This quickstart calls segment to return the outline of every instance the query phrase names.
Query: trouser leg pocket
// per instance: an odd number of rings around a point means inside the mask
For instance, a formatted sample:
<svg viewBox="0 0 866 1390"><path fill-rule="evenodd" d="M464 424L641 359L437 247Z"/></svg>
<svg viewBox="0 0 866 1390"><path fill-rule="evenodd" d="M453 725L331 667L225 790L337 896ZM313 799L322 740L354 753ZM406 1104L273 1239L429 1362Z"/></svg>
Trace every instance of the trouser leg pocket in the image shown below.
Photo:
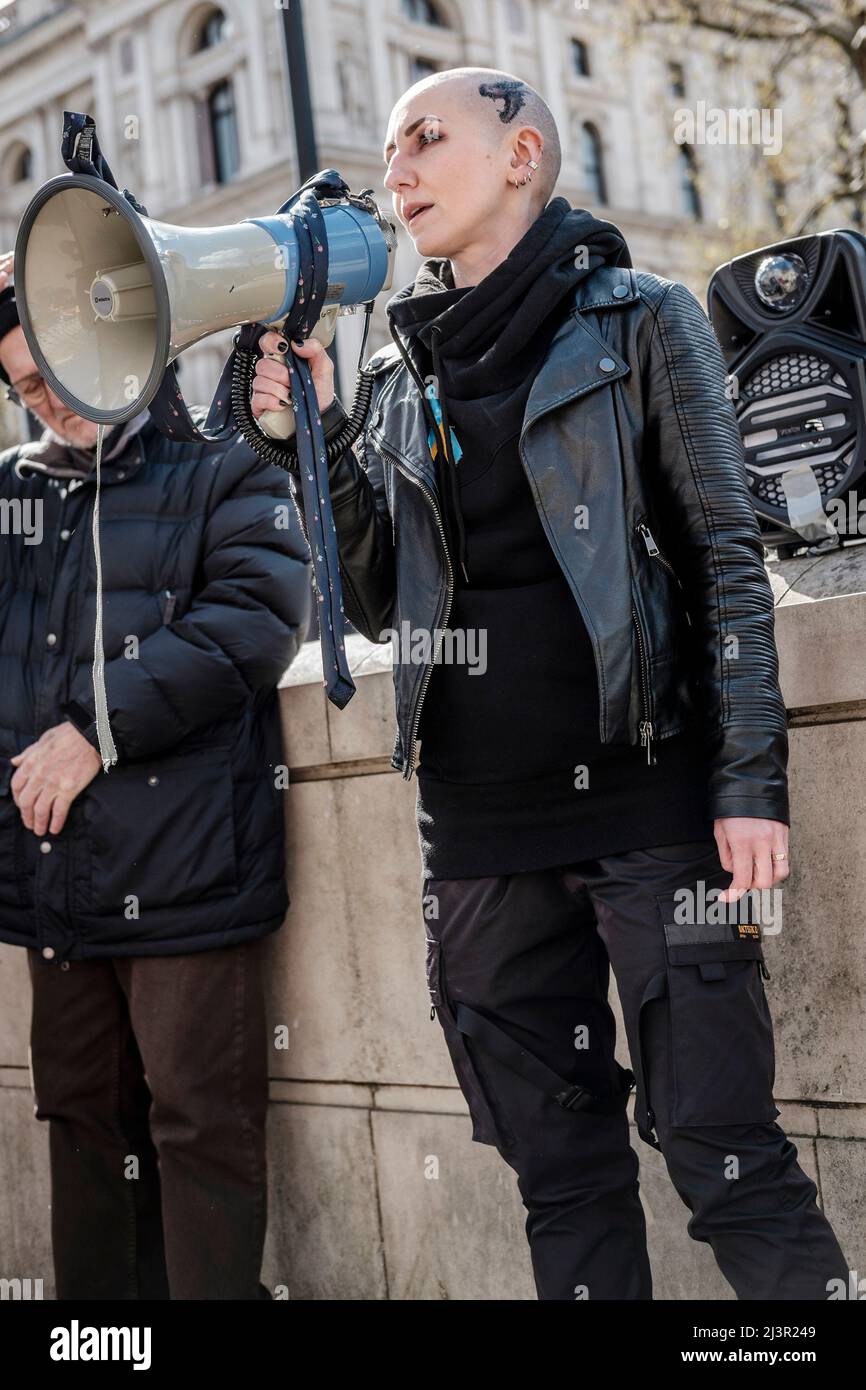
<svg viewBox="0 0 866 1390"><path fill-rule="evenodd" d="M460 1089L468 1105L473 1127L472 1139L478 1142L508 1148L515 1144L515 1137L493 1095L489 1079L483 1078L471 1045L457 1026L454 1007L448 995L444 957L440 940L427 935L426 973L431 1005L431 1017L435 1015L441 1025Z"/></svg>
<svg viewBox="0 0 866 1390"><path fill-rule="evenodd" d="M763 982L764 962L760 924L740 921L696 922L680 920L686 913L675 894L656 897L664 931L670 1034L670 1123L675 1127L765 1122L774 1120L780 1113L774 1102L775 1057L772 1021ZM717 903L720 917L735 916L738 904Z"/></svg>

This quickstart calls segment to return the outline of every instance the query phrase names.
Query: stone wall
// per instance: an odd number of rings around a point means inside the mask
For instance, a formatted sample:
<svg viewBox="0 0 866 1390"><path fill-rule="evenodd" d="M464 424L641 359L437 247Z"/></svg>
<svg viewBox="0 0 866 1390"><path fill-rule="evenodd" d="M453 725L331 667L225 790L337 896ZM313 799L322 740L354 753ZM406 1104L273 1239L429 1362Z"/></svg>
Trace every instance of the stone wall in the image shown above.
<svg viewBox="0 0 866 1390"><path fill-rule="evenodd" d="M281 699L291 784L285 799L292 904L284 928L270 939L269 1007L272 1025L288 1024L290 1047L273 1053L270 1115L271 1209L264 1275L269 1286L285 1284L294 1299L533 1299L534 1292L515 1176L492 1149L475 1143L438 1024L431 1020L424 973L424 932L413 788L388 766L394 733L390 651L353 636L349 644L358 693L343 713L326 703L316 648L309 645L282 682ZM866 592L822 598L816 570L831 574L839 560L793 561L773 573L783 688L791 719L792 873L785 886L784 931L767 939L768 993L776 1024L778 1119L798 1148L852 1267L866 1273L866 1049L862 1026L866 973L863 903L866 896L866 726ZM0 1276L43 1277L51 1295L46 1127L33 1119L27 1057L28 985L23 952L0 946ZM733 1299L707 1247L688 1239L686 1210L667 1178L663 1159L633 1132L658 1299ZM862 582L865 554L847 572L849 584Z"/></svg>

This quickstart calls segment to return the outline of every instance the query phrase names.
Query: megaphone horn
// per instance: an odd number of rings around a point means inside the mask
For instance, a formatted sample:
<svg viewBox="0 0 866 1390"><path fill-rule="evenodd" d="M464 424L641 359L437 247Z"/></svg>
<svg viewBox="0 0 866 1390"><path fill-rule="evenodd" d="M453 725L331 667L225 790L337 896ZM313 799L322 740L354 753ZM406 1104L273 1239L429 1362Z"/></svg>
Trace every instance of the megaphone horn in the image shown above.
<svg viewBox="0 0 866 1390"><path fill-rule="evenodd" d="M109 181L86 174L68 173L49 180L36 193L21 218L15 247L16 293L22 327L39 370L56 395L78 415L109 426L131 419L154 400L169 364L187 348L221 329L255 323L280 325L291 309L298 287L299 252L292 218L281 213L216 227L187 228L143 216ZM369 197L322 199L328 256L328 287L322 307L331 333L338 310L367 303L392 283L396 231Z"/></svg>

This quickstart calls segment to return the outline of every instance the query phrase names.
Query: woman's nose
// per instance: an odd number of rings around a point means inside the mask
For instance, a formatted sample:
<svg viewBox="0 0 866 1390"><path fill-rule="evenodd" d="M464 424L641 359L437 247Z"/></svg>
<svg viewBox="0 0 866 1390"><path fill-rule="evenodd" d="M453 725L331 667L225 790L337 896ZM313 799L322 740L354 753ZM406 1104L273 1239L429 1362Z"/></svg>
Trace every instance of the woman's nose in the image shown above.
<svg viewBox="0 0 866 1390"><path fill-rule="evenodd" d="M395 158L391 163L386 173L383 186L389 191L396 194L401 188L411 186L414 181L410 169L399 160Z"/></svg>

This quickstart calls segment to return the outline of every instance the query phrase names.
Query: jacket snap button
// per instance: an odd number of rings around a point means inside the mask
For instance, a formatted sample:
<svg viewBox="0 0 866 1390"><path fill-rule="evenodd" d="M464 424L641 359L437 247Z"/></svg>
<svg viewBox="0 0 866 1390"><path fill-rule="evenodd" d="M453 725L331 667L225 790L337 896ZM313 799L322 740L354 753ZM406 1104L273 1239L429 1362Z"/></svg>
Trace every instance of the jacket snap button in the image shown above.
<svg viewBox="0 0 866 1390"><path fill-rule="evenodd" d="M621 284L615 287L613 291L613 296L616 298L623 298L627 296L629 292L629 290L627 286Z"/></svg>
<svg viewBox="0 0 866 1390"><path fill-rule="evenodd" d="M612 358L608 357L603 357L598 364L601 370L605 372L610 372L616 370L616 364Z"/></svg>
<svg viewBox="0 0 866 1390"><path fill-rule="evenodd" d="M51 843L47 841L40 842L40 850L43 854L47 854L51 852L52 848Z"/></svg>
<svg viewBox="0 0 866 1390"><path fill-rule="evenodd" d="M68 541L70 537L71 533L68 529L64 529L59 532L61 541Z"/></svg>
<svg viewBox="0 0 866 1390"><path fill-rule="evenodd" d="M151 775L147 780L148 786L157 786L159 783L159 777L155 775Z"/></svg>
<svg viewBox="0 0 866 1390"><path fill-rule="evenodd" d="M56 644L57 640L57 636L53 633L49 633L46 639L47 645L52 646Z"/></svg>
<svg viewBox="0 0 866 1390"><path fill-rule="evenodd" d="M43 948L41 953L44 958L50 960L54 958L55 954L54 948L48 947Z"/></svg>

